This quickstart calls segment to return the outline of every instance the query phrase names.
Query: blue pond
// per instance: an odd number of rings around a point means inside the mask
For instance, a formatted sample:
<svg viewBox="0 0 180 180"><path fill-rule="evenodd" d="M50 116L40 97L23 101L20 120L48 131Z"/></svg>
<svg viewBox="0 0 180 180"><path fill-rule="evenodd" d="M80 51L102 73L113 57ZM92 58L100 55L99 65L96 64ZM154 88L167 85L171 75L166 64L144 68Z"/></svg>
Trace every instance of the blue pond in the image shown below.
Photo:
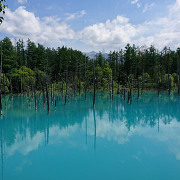
<svg viewBox="0 0 180 180"><path fill-rule="evenodd" d="M176 93L172 93L169 97L166 93L162 93L158 97L156 92L147 92L142 94L138 101L137 94L134 94L132 104L128 104L122 95L115 95L113 101L110 101L108 93L100 92L96 96L96 101L94 111L92 107L92 94L88 94L86 102L83 94L75 98L70 96L66 105L60 96L56 96L57 107L55 111L53 98L50 107L50 115L47 114L47 106L44 107L42 97L38 96L37 107L37 111L35 111L34 100L32 97L30 107L26 96L14 96L12 101L11 97L6 97L6 109L3 101L3 115L0 120L0 179L5 180L72 180L70 179L84 180L88 179L93 180L124 180L128 179L145 180L170 180L180 180L180 98Z"/></svg>

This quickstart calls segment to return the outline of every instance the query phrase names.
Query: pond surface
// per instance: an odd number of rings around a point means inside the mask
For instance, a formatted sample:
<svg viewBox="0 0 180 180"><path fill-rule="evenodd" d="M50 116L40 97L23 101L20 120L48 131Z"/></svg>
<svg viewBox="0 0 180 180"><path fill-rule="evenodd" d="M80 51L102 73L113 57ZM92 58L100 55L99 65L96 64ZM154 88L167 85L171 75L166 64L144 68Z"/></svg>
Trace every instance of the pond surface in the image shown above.
<svg viewBox="0 0 180 180"><path fill-rule="evenodd" d="M95 109L92 108L92 94L89 94L86 101L83 94L75 98L70 96L69 101L65 106L61 96L56 96L57 107L55 111L54 104L50 106L50 115L47 114L47 107L44 108L42 98L38 97L38 106L35 112L34 99L31 99L31 106L29 107L27 97L14 96L13 100L9 97L6 98L6 110L3 102L3 115L0 120L0 140L1 144L0 165L0 179L5 180L73 180L71 179L83 180L87 179L92 180L114 180L125 179L162 180L180 180L180 97L175 93L168 96L167 93L161 93L159 97L153 92L145 93L138 99L135 93L131 104L128 104L122 95L115 95L113 102L109 100L109 94L101 92L97 94L95 106Z"/></svg>

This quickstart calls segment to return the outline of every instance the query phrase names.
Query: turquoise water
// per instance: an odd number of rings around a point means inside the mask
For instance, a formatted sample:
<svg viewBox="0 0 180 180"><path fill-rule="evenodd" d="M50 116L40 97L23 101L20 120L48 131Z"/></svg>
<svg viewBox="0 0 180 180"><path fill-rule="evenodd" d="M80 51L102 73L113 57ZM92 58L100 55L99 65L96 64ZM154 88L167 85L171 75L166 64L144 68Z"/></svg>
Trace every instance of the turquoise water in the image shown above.
<svg viewBox="0 0 180 180"><path fill-rule="evenodd" d="M87 179L94 180L111 180L128 179L159 180L180 179L180 97L175 93L168 96L167 93L161 93L158 99L156 92L144 93L138 101L137 94L134 94L132 104L128 104L121 95L115 95L113 102L109 100L109 94L100 92L96 97L95 109L92 108L92 94L89 94L86 101L83 94L75 98L70 95L69 102L65 105L61 97L56 96L57 106L55 111L54 104L50 105L50 115L47 114L47 107L43 107L42 98L38 97L38 104L37 111L35 111L34 100L32 98L30 107L26 97L14 96L13 100L9 97L6 98L6 109L3 102L3 115L0 120L0 140L1 144L0 165L0 179L5 180L67 180L72 179L83 180Z"/></svg>

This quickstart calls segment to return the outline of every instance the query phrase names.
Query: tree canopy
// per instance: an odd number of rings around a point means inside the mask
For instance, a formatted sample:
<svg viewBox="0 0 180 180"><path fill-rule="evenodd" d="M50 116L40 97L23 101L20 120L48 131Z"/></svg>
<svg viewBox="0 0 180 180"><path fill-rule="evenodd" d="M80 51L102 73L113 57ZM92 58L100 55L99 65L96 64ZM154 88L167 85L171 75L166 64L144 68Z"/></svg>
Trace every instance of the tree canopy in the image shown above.
<svg viewBox="0 0 180 180"><path fill-rule="evenodd" d="M0 0L0 24L1 24L4 19L2 15L1 14L5 14L5 10L8 6L3 3L7 1L5 0Z"/></svg>
<svg viewBox="0 0 180 180"><path fill-rule="evenodd" d="M27 92L28 87L32 87L36 86L40 90L44 84L44 81L47 80L52 83L59 83L64 84L68 83L70 88L74 90L81 89L85 87L91 89L93 86L93 78L95 73L96 83L97 89L108 89L112 82L115 88L124 86L125 88L131 80L135 83L139 80L141 84L145 84L149 88L154 88L158 86L165 89L170 86L175 89L179 86L180 68L180 47L175 51L165 47L161 52L153 46L142 50L142 49L134 45L127 44L125 48L118 51L109 52L107 60L100 51L92 60L80 51L69 48L64 46L56 48L46 48L40 44L36 44L29 39L27 40L26 47L24 41L20 38L13 47L11 40L7 37L1 41L2 47L3 71L8 79L12 83L14 92L21 92L20 88Z"/></svg>

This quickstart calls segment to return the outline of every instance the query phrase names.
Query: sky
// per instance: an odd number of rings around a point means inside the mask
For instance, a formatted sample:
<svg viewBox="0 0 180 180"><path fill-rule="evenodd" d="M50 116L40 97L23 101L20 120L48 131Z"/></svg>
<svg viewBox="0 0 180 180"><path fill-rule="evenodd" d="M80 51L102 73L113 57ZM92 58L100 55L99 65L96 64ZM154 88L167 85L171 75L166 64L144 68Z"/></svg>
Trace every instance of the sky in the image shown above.
<svg viewBox="0 0 180 180"><path fill-rule="evenodd" d="M180 0L5 0L8 7L4 16L4 20L0 27L0 40L7 36L14 42L19 39L26 41L28 38L35 43L39 43L47 47L55 48L65 46L85 52L96 51L107 52L115 50L123 49L128 43L132 45L149 47L152 45L161 50L166 46L174 50L180 47Z"/></svg>

